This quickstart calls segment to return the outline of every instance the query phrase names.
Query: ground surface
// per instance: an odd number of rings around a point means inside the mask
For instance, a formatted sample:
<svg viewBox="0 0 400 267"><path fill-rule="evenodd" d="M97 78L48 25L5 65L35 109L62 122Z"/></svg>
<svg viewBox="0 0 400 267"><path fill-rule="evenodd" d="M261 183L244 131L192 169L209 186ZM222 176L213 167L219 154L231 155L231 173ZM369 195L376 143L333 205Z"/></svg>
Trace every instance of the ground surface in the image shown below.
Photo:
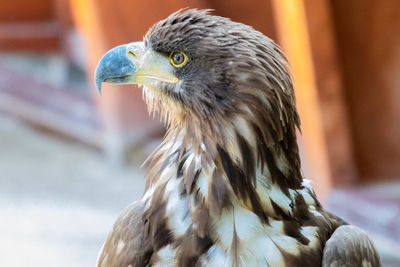
<svg viewBox="0 0 400 267"><path fill-rule="evenodd" d="M61 139L43 134L10 117L0 114L0 266L13 267L25 266L34 267L67 267L94 266L98 252L107 233L115 219L130 202L140 197L144 186L143 171L134 167L119 167L110 165L101 154L81 145L68 142ZM372 236L382 255L386 266L400 266L400 187L399 182L383 185L341 190L334 190L330 198L330 209L350 222L362 226Z"/></svg>
<svg viewBox="0 0 400 267"><path fill-rule="evenodd" d="M94 266L99 248L117 216L130 202L140 197L144 186L143 173L137 168L118 168L107 163L101 154L81 145L65 142L57 138L44 135L15 120L0 114L0 266L15 267L19 266L42 267L52 266L65 267Z"/></svg>

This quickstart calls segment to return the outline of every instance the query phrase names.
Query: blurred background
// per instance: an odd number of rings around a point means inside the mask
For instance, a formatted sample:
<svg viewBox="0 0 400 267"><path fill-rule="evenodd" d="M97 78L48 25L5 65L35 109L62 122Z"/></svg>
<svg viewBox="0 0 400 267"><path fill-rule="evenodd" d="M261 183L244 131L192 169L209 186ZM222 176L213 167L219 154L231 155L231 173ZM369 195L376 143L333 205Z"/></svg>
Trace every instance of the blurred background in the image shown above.
<svg viewBox="0 0 400 267"><path fill-rule="evenodd" d="M153 23L184 7L213 8L215 13L248 24L272 38L282 47L290 60L296 88L298 107L302 121L302 134L299 138L304 174L313 180L317 193L327 208L368 232L380 251L384 266L400 266L400 15L400 2L396 0L377 1L371 0L255 0L251 1L183 0L146 1L124 0L0 0L0 266L94 266L98 252L115 219L129 203L141 196L144 184L143 170L138 166L162 139L164 129L156 119L149 118L140 91L133 86L104 85L103 96L98 95L93 84L94 69L101 56L114 45L140 40Z"/></svg>

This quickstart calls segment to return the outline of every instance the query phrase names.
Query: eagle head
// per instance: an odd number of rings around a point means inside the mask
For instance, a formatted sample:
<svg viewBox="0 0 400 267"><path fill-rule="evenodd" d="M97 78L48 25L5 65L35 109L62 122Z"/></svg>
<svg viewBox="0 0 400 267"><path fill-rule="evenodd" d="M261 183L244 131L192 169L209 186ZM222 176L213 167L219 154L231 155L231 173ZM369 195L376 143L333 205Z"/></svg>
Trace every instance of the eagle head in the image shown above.
<svg viewBox="0 0 400 267"><path fill-rule="evenodd" d="M171 121L178 123L185 119L202 121L217 125L238 115L260 117L263 113L267 113L276 128L286 127L291 123L298 124L299 120L295 107L295 100L291 80L284 55L273 41L249 26L234 22L227 18L209 15L207 10L188 10L177 12L153 25L145 36L144 41L127 44L111 49L101 60L97 68L95 80L99 91L103 82L139 84L143 86L150 111L159 111ZM276 129L280 136L286 129Z"/></svg>
<svg viewBox="0 0 400 267"><path fill-rule="evenodd" d="M189 148L200 152L206 146L211 158L222 148L236 163L243 164L250 151L260 166L268 161L278 169L286 181L294 181L298 187L301 181L300 167L296 137L296 128L300 125L295 103L295 97L286 59L277 45L270 39L251 27L222 17L210 15L208 10L189 9L177 12L153 25L146 34L143 41L119 46L106 53L97 66L95 77L97 86L100 92L102 82L137 84L143 86L144 93L150 112L158 111L167 123L170 139L181 136L182 150ZM287 182L282 186L287 187Z"/></svg>

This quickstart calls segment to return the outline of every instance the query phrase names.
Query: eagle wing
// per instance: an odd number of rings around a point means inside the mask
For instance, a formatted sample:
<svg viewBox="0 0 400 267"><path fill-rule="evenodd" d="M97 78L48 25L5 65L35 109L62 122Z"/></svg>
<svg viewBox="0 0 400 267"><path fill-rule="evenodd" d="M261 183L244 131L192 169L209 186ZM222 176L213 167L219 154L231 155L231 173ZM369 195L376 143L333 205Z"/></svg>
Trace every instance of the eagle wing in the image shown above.
<svg viewBox="0 0 400 267"><path fill-rule="evenodd" d="M338 266L355 267L361 266L364 267L377 267L381 266L380 259L376 249L366 233L359 228L351 225L342 225L336 229L326 243L323 253L322 266L325 267L334 267Z"/></svg>
<svg viewBox="0 0 400 267"><path fill-rule="evenodd" d="M97 262L97 267L111 267L128 266L132 267L141 266L146 266L151 256L152 252L148 241L146 242L144 235L146 224L143 223L142 216L144 208L144 205L142 201L136 201L129 206L120 216L114 224L113 228L109 234L99 254Z"/></svg>

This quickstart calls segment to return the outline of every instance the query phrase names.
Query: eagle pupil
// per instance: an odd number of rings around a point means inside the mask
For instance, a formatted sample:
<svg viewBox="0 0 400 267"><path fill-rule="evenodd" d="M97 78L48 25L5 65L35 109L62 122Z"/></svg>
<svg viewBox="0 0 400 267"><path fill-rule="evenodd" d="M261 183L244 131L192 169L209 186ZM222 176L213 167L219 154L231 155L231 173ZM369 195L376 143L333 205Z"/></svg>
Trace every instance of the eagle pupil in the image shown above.
<svg viewBox="0 0 400 267"><path fill-rule="evenodd" d="M178 65L182 63L183 63L184 59L183 55L180 53L174 53L173 57L174 63Z"/></svg>

